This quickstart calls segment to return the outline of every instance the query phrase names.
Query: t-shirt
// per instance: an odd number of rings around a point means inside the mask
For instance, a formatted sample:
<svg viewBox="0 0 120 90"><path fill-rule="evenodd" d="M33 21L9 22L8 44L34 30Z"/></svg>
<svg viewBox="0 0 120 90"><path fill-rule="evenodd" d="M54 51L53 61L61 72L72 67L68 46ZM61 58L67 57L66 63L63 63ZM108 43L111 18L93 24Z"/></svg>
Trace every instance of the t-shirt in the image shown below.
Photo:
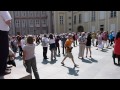
<svg viewBox="0 0 120 90"><path fill-rule="evenodd" d="M72 39L67 39L65 43L65 47L71 47L71 45L73 41Z"/></svg>
<svg viewBox="0 0 120 90"><path fill-rule="evenodd" d="M35 44L28 44L23 47L23 51L27 52L26 53L25 61L26 60L28 60L34 57L35 57L35 52L34 54L35 48Z"/></svg>
<svg viewBox="0 0 120 90"><path fill-rule="evenodd" d="M71 45L73 41L72 39L67 39L65 43L66 50L67 52L71 52Z"/></svg>
<svg viewBox="0 0 120 90"><path fill-rule="evenodd" d="M9 31L9 26L4 22L12 19L11 16L8 11L0 11L0 30L5 31Z"/></svg>
<svg viewBox="0 0 120 90"><path fill-rule="evenodd" d="M42 46L44 47L48 47L49 39L45 37L43 37L42 40Z"/></svg>
<svg viewBox="0 0 120 90"><path fill-rule="evenodd" d="M25 45L25 40L23 38L21 41L21 47L23 48Z"/></svg>

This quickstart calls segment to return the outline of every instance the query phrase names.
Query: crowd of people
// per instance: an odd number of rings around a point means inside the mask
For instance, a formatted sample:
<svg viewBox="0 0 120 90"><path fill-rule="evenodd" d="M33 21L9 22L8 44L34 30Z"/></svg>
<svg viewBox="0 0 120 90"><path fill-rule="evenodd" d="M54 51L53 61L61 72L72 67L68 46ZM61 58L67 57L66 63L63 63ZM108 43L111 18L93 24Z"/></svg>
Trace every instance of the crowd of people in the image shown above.
<svg viewBox="0 0 120 90"><path fill-rule="evenodd" d="M69 33L55 34L49 33L51 34L37 35L32 35L24 36L20 35L14 36L9 36L9 49L10 47L13 53L14 51L14 58L16 54L18 50L19 51L19 55L23 60L24 63L26 67L27 72L31 73L31 66L35 75L36 79L40 78L39 77L36 65L35 48L36 46L41 45L43 48L43 60L45 60L49 59L47 55L48 50L52 51L51 52L51 56L50 59L51 61L56 60L57 55L60 55L60 52L64 55L64 58L62 62L60 63L63 65L65 65L64 62L68 56L71 59L75 67L79 66L75 63L74 58L72 53L72 49L77 46L79 46L78 54L78 58L80 59L84 59L84 55L87 59L88 55L88 50L90 54L90 56L88 57L92 58L92 54L91 47L92 46L96 47L96 50L100 50L99 49L103 50L104 48L108 48L111 46L115 47L115 49L113 55L114 60L114 64L116 64L115 62L115 58L118 57L118 64L120 64L119 51L118 52L119 45L115 45L120 43L119 39L120 37L119 35L120 31L116 32L112 31L109 33L105 31L103 32L99 31L97 32L82 32L74 33L76 32ZM62 51L61 51L60 50L61 46L63 48ZM85 50L86 48L86 52L85 54ZM116 50L118 51L116 54ZM116 48L117 46L117 50ZM116 40L117 39L119 40Z"/></svg>

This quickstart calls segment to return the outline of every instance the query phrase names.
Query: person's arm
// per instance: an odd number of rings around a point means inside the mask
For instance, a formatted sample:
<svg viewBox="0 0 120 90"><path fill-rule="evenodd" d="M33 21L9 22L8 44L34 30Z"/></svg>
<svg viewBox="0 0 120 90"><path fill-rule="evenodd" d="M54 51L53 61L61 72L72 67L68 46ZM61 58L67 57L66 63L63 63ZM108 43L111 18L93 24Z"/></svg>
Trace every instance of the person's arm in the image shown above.
<svg viewBox="0 0 120 90"><path fill-rule="evenodd" d="M3 18L6 24L9 26L11 23L12 18L9 12L7 11L1 11L1 15Z"/></svg>
<svg viewBox="0 0 120 90"><path fill-rule="evenodd" d="M15 58L15 54L14 53L11 49L10 47L9 50L9 56Z"/></svg>

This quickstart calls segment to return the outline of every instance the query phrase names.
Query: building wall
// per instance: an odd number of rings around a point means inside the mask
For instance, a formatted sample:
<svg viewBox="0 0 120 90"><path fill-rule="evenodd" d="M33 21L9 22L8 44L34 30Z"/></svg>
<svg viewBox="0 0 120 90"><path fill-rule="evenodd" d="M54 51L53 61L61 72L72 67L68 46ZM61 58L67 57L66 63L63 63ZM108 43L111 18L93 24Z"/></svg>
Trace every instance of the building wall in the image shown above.
<svg viewBox="0 0 120 90"><path fill-rule="evenodd" d="M111 18L110 16L110 12L112 11L95 11L96 20L95 21L91 21L92 11L77 11L79 12L73 11L74 13L73 14L77 16L77 20L78 20L78 16L81 12L82 16L82 22L80 23L77 22L73 27L74 27L74 31L77 31L78 26L80 26L80 25L84 27L84 31L91 31L89 32L96 30L94 31L100 30L100 25L104 25L104 30L107 31L112 31L110 30L117 31L119 28L120 30L120 25L119 27L120 21L120 13L118 10L117 13L117 17ZM85 14L87 13L88 15ZM87 18L85 17L87 16Z"/></svg>
<svg viewBox="0 0 120 90"><path fill-rule="evenodd" d="M13 19L12 20L11 29L9 33L13 35L16 34L18 33L16 32L19 32L23 35L30 34L34 34L38 35L44 33L48 33L52 32L53 34L54 30L52 30L53 25L52 22L53 24L52 20L53 22L52 16L49 16L54 14L51 14L51 11L10 11L10 13Z"/></svg>

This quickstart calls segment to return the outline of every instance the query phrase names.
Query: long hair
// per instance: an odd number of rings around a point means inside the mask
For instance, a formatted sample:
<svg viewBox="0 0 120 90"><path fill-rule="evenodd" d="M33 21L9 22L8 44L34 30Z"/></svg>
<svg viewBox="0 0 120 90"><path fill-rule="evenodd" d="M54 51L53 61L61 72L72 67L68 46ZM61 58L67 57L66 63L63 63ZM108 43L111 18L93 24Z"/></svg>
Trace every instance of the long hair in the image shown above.
<svg viewBox="0 0 120 90"><path fill-rule="evenodd" d="M53 39L53 35L51 33L49 36L50 39Z"/></svg>
<svg viewBox="0 0 120 90"><path fill-rule="evenodd" d="M120 30L118 33L117 31L116 40L119 38L120 38Z"/></svg>

